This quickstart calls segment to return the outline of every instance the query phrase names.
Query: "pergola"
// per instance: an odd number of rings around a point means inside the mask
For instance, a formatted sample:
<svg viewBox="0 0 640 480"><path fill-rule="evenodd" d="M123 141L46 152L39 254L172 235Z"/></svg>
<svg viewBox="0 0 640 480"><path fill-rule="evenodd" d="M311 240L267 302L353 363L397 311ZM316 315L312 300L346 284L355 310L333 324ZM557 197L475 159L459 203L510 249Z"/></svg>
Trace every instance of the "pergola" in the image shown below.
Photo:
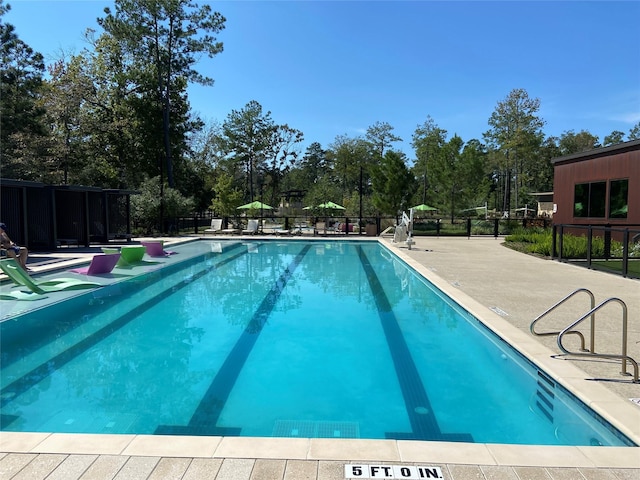
<svg viewBox="0 0 640 480"><path fill-rule="evenodd" d="M137 192L126 190L104 189L93 187L62 185L50 185L42 183L7 179L0 179L0 220L7 224L12 240L34 251L49 251L63 245L89 246L91 242L105 243L113 239L131 239L130 202L130 195Z"/></svg>

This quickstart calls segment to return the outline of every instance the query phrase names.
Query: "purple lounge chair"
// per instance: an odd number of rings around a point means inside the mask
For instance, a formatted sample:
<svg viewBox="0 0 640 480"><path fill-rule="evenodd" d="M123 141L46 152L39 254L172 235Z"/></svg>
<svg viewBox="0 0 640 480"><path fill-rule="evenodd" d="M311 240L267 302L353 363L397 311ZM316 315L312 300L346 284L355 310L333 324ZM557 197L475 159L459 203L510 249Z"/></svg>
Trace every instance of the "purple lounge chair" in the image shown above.
<svg viewBox="0 0 640 480"><path fill-rule="evenodd" d="M69 270L72 272L87 275L95 275L111 273L111 272L118 261L120 257L120 253L116 253L112 254L98 254L93 257L89 266L87 267Z"/></svg>
<svg viewBox="0 0 640 480"><path fill-rule="evenodd" d="M149 242L142 241L141 244L146 247L146 252L149 256L154 257L159 257L172 255L178 252L173 251L165 251L163 248L163 241L147 241Z"/></svg>

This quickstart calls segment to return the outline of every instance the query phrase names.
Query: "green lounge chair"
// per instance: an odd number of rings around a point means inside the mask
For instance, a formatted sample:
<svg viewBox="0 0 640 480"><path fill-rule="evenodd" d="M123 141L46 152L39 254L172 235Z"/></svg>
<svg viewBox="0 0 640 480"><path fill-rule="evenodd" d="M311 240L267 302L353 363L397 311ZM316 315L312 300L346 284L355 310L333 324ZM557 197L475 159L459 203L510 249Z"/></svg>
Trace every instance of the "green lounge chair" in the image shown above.
<svg viewBox="0 0 640 480"><path fill-rule="evenodd" d="M120 248L103 247L102 249L103 253L108 254L120 253L120 258L116 264L116 267L120 267L127 266L141 262L144 255L146 251L146 247L141 245L137 245L133 246L124 246Z"/></svg>
<svg viewBox="0 0 640 480"><path fill-rule="evenodd" d="M58 278L36 283L19 265L16 260L12 258L0 260L0 268L12 281L18 285L26 287L33 292L40 294L65 290L81 289L88 288L101 287L102 285L97 283L85 281L73 278Z"/></svg>

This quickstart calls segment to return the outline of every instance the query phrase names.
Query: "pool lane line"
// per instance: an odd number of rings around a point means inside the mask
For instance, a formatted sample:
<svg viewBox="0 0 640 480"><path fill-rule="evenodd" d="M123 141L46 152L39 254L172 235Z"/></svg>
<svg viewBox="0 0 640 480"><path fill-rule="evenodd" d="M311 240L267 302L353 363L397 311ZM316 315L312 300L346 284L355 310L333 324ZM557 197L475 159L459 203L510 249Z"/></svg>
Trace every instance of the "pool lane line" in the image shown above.
<svg viewBox="0 0 640 480"><path fill-rule="evenodd" d="M300 251L276 281L259 306L220 368L196 409L187 425L159 425L154 434L185 435L217 435L238 436L241 431L241 427L217 427L218 420L227 400L255 344L289 279L311 247L308 243Z"/></svg>
<svg viewBox="0 0 640 480"><path fill-rule="evenodd" d="M1 408L41 381L61 368L66 364L97 344L104 339L126 325L145 311L151 308L168 296L188 285L195 280L220 267L248 253L245 248L244 250L210 266L184 280L169 287L98 330L62 352L49 359L44 363L34 368L19 378L8 384L1 390L0 401ZM2 423L2 427L7 426Z"/></svg>
<svg viewBox="0 0 640 480"><path fill-rule="evenodd" d="M437 422L425 388L410 351L389 300L373 267L361 246L356 246L357 250L375 301L380 320L389 349L404 400L407 413L411 426L411 432L387 432L386 437L392 439L406 439L436 441L457 441L474 442L471 434L450 434L442 432Z"/></svg>

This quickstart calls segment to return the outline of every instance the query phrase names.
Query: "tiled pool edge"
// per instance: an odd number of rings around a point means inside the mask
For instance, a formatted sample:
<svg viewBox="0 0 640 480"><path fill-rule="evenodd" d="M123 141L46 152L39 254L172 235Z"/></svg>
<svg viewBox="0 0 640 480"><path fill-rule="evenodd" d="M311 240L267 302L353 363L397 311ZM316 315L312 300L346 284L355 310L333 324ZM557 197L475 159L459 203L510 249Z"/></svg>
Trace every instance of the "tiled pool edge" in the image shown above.
<svg viewBox="0 0 640 480"><path fill-rule="evenodd" d="M7 453L99 455L116 455L185 458L238 458L339 461L350 462L400 462L442 464L516 466L614 468L640 468L640 458L635 447L568 447L524 445L480 444L394 440L335 439L232 437L183 437L143 435L56 434L3 432L0 441L0 451Z"/></svg>

